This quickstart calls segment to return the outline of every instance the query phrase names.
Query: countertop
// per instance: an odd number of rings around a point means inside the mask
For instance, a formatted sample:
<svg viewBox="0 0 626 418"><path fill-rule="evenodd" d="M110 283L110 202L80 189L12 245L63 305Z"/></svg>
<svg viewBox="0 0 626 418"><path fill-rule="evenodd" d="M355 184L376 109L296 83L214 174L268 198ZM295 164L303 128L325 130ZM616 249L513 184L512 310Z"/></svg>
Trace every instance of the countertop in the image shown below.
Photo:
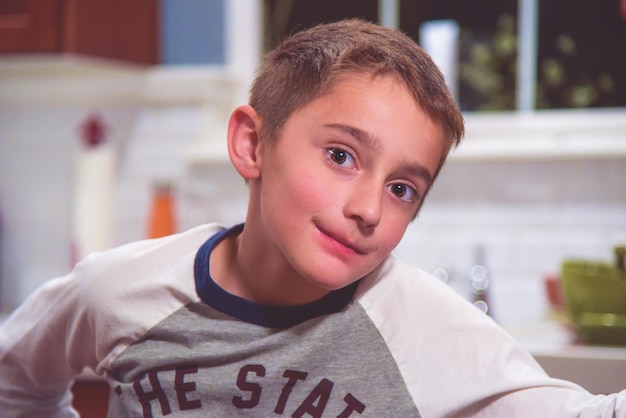
<svg viewBox="0 0 626 418"><path fill-rule="evenodd" d="M567 380L578 384L593 393L600 394L614 393L626 389L626 347L618 346L605 346L584 344L578 341L577 337L573 331L558 321L546 320L539 322L506 323L501 326L522 343L550 376Z"/></svg>

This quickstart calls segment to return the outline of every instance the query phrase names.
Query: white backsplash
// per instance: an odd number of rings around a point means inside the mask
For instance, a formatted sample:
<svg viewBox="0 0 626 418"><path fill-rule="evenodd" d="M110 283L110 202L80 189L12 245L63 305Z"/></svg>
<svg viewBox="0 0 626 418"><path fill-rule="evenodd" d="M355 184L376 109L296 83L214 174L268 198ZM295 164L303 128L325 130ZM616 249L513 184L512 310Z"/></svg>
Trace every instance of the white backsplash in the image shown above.
<svg viewBox="0 0 626 418"><path fill-rule="evenodd" d="M105 120L108 140L117 146L124 142L135 120L136 108L128 106L56 106L42 105L23 107L0 107L0 302L3 310L13 308L45 280L66 273L72 266L72 238L76 160L80 146L80 125L95 111Z"/></svg>
<svg viewBox="0 0 626 418"><path fill-rule="evenodd" d="M528 318L538 319L546 315L547 304L543 290L544 276L558 274L561 261L566 258L579 258L612 261L612 244L626 236L626 160L613 159L518 162L468 162L452 161L443 171L416 222L410 226L404 239L396 252L401 257L428 270L443 268L450 271L452 285L464 279L473 263L473 252L477 245L483 246L486 254L486 263L490 270L495 316L505 320Z"/></svg>

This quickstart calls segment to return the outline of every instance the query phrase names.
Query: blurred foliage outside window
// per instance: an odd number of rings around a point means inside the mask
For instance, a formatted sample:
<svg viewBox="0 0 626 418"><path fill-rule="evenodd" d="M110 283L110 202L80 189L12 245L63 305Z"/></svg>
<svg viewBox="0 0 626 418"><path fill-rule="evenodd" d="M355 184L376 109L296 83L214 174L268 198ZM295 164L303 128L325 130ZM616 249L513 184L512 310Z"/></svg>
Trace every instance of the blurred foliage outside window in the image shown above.
<svg viewBox="0 0 626 418"><path fill-rule="evenodd" d="M561 0L540 0L539 21L537 108L626 107L626 0L579 0L575 1Z"/></svg>
<svg viewBox="0 0 626 418"><path fill-rule="evenodd" d="M626 0L538 0L536 96L536 109L608 107L626 107ZM514 110L516 105L518 40L517 0L400 0L398 27L419 43L419 30L422 23L433 20L452 19L459 23L460 29L458 44L459 64L459 103L463 111L489 111ZM352 17L378 22L378 0L265 0L265 50L269 49L287 34L320 23Z"/></svg>

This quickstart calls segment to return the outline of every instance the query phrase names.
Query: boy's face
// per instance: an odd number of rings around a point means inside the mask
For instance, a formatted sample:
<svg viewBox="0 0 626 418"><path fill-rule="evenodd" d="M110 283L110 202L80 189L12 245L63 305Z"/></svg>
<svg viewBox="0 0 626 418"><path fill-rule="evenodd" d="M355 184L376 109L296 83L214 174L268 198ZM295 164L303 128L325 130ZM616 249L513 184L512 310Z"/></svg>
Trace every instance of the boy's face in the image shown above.
<svg viewBox="0 0 626 418"><path fill-rule="evenodd" d="M398 244L432 182L443 153L442 131L418 107L408 89L395 77L351 73L340 77L329 92L293 113L284 126L276 143L262 145L260 177L257 181L258 215L261 219L263 237L269 248L275 248L279 258L310 286L325 292L343 287L359 279L377 267Z"/></svg>

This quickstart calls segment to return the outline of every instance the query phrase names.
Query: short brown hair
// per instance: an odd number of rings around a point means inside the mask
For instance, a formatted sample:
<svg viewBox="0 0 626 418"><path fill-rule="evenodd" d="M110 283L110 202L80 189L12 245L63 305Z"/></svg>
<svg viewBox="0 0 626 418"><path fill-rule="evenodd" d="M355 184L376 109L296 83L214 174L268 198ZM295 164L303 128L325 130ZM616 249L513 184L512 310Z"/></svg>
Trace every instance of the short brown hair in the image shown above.
<svg viewBox="0 0 626 418"><path fill-rule="evenodd" d="M305 106L326 92L338 75L349 71L368 72L375 74L395 74L406 84L418 104L434 123L442 129L446 143L444 159L450 149L458 145L464 133L464 124L462 114L447 88L443 75L426 52L411 39L400 31L358 19L350 19L316 26L296 33L282 41L278 46L267 54L251 87L250 104L261 118L263 122L261 134L263 139L276 140L286 121L294 111Z"/></svg>

